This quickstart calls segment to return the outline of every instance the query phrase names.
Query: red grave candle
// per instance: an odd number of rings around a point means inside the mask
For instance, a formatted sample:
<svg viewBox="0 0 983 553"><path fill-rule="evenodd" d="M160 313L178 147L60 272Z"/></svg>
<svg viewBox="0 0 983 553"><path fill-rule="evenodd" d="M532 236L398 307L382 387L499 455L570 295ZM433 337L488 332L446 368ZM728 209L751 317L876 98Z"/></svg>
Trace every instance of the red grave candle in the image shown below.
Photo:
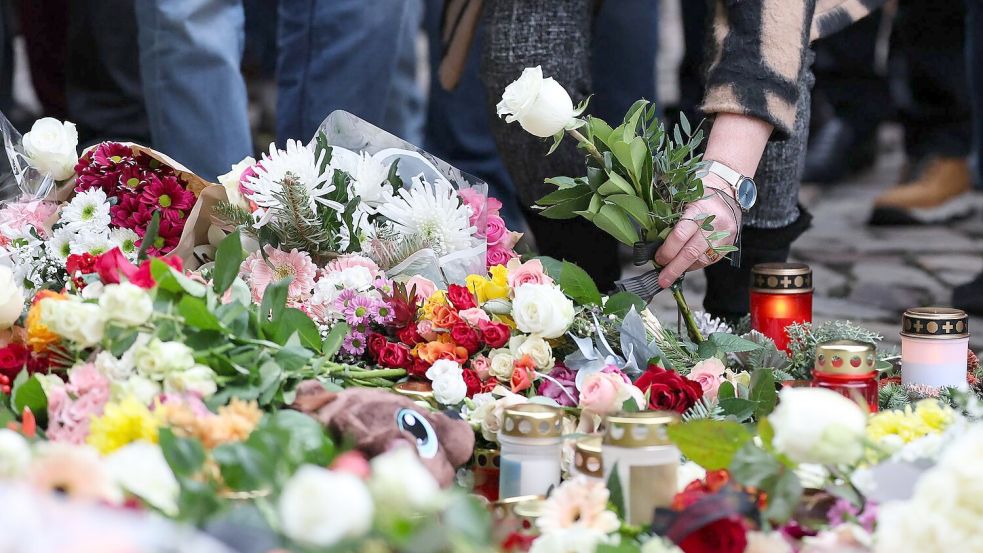
<svg viewBox="0 0 983 553"><path fill-rule="evenodd" d="M752 269L752 287L750 293L751 327L773 340L779 349L788 351L788 338L785 328L794 323L812 322L812 304L813 294L811 269L807 265L800 263L765 263L756 265Z"/></svg>
<svg viewBox="0 0 983 553"><path fill-rule="evenodd" d="M813 386L827 388L855 401L870 412L876 412L878 408L878 387L876 365L876 354L874 345L868 343L849 340L839 340L819 344L816 349L815 362L813 369Z"/></svg>
<svg viewBox="0 0 983 553"><path fill-rule="evenodd" d="M474 453L473 461L473 466L474 482L473 489L476 494L484 497L492 502L497 501L499 497L500 451L496 449L476 449Z"/></svg>

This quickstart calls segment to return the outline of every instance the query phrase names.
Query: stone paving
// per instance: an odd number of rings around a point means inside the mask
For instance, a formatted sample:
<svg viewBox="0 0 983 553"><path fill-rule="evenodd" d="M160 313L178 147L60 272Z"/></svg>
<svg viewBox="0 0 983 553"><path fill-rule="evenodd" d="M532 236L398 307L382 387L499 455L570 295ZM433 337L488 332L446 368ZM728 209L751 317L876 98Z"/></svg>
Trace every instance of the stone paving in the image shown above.
<svg viewBox="0 0 983 553"><path fill-rule="evenodd" d="M910 306L950 306L952 287L972 279L983 267L983 216L947 226L921 227L869 227L865 225L874 196L896 183L904 162L900 129L886 125L881 132L881 152L875 167L833 187L803 186L800 200L814 214L813 226L793 245L792 260L809 263L815 273L814 320L848 319L883 334L886 344L899 344L900 314ZM701 304L705 283L702 273L695 273L686 280L686 297L695 308ZM673 300L667 293L658 295L653 306L664 322L675 321ZM975 351L983 350L983 317L971 318L970 328L976 332L969 343Z"/></svg>

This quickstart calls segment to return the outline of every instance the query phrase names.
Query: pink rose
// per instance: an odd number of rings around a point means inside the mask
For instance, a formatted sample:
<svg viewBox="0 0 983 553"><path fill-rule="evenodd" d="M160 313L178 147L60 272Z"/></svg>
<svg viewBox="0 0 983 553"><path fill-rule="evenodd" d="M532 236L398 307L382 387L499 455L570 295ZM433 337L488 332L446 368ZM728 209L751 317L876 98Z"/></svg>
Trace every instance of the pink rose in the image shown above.
<svg viewBox="0 0 983 553"><path fill-rule="evenodd" d="M514 250L515 246L523 236L523 233L513 231L509 231L506 235L498 245L502 247L507 249Z"/></svg>
<svg viewBox="0 0 983 553"><path fill-rule="evenodd" d="M716 358L711 358L699 362L693 367L687 377L689 379L698 382L703 390L703 395L709 399L716 399L719 388L724 379L723 376L725 368L722 362Z"/></svg>
<svg viewBox="0 0 983 553"><path fill-rule="evenodd" d="M485 232L487 243L490 245L499 245L508 232L504 220L499 216L489 216L486 225L486 232Z"/></svg>
<svg viewBox="0 0 983 553"><path fill-rule="evenodd" d="M478 355L470 360L470 366L477 374L482 381L488 380L490 374L491 361L485 355Z"/></svg>
<svg viewBox="0 0 983 553"><path fill-rule="evenodd" d="M490 321L489 315L483 310L479 308L470 308L457 312L460 318L473 327L478 327L481 321L487 322Z"/></svg>
<svg viewBox="0 0 983 553"><path fill-rule="evenodd" d="M497 216L502 206L501 202L494 198L486 196L471 188L459 190L459 193L464 203L471 208L471 214L469 218L469 223L476 226L486 214L489 216Z"/></svg>
<svg viewBox="0 0 983 553"><path fill-rule="evenodd" d="M515 258L516 254L511 250L502 248L499 246L490 246L487 251L486 258L487 267L493 267L497 265L504 265L511 259Z"/></svg>
<svg viewBox="0 0 983 553"><path fill-rule="evenodd" d="M434 329L434 326L432 322L428 320L420 320L417 324L417 332L420 336L420 337L429 342L437 340L438 335Z"/></svg>
<svg viewBox="0 0 983 553"><path fill-rule="evenodd" d="M364 455L360 452L356 450L350 450L336 457L329 468L336 471L349 473L362 479L366 479L370 476L371 470L370 466Z"/></svg>
<svg viewBox="0 0 983 553"><path fill-rule="evenodd" d="M598 414L607 414L620 409L622 404L628 397L623 379L618 375L608 373L598 372L585 377L580 393L580 407Z"/></svg>
<svg viewBox="0 0 983 553"><path fill-rule="evenodd" d="M524 284L552 284L553 280L545 274L544 268L540 260L533 259L523 263L518 258L514 258L509 260L506 266L508 283L511 288L515 289Z"/></svg>
<svg viewBox="0 0 983 553"><path fill-rule="evenodd" d="M418 302L423 302L433 294L437 289L436 284L432 281L424 277L418 275L414 275L405 283L407 291L411 291L415 287L416 298Z"/></svg>

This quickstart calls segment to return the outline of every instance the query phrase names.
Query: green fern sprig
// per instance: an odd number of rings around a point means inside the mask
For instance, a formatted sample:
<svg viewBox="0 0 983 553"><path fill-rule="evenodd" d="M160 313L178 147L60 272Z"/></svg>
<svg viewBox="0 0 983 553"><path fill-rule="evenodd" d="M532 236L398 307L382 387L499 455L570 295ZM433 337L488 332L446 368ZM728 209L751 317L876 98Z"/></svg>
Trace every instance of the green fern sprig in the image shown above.
<svg viewBox="0 0 983 553"><path fill-rule="evenodd" d="M682 415L682 421L687 422L698 420L719 420L724 418L723 411L719 404L715 401L710 400L706 397L702 397Z"/></svg>

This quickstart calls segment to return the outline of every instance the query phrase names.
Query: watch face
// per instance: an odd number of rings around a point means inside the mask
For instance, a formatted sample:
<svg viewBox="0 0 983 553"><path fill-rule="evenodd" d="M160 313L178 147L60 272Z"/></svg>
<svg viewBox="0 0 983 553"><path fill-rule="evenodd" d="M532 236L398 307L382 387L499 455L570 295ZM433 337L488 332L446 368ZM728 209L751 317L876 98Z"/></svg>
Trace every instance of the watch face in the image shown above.
<svg viewBox="0 0 983 553"><path fill-rule="evenodd" d="M755 204L757 197L757 192L755 183L751 178L745 177L738 182L736 193L736 198L739 204L744 210L748 210Z"/></svg>

